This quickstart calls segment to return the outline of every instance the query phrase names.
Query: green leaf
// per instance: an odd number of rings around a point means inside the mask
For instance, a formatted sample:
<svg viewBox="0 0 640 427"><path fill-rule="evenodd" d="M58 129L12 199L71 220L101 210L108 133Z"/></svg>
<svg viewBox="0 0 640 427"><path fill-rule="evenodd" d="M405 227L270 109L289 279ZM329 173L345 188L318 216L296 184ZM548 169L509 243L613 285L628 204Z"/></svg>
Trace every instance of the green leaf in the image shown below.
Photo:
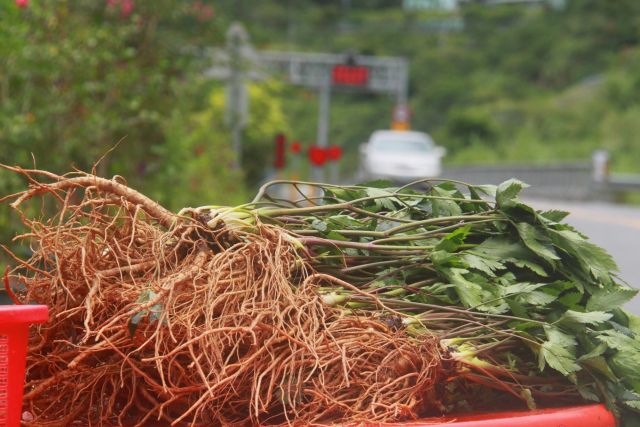
<svg viewBox="0 0 640 427"><path fill-rule="evenodd" d="M605 343L601 342L593 348L590 352L580 356L579 360L584 360L600 356L608 349L608 347Z"/></svg>
<svg viewBox="0 0 640 427"><path fill-rule="evenodd" d="M516 179L511 179L502 183L497 187L496 194L496 198L497 206L501 209L507 209L516 207L522 204L518 197L517 197L523 188L529 187L528 185Z"/></svg>
<svg viewBox="0 0 640 427"><path fill-rule="evenodd" d="M335 231L330 231L326 236L328 239L344 241L350 241L350 239Z"/></svg>
<svg viewBox="0 0 640 427"><path fill-rule="evenodd" d="M376 188L385 189L390 189L395 187L394 183L392 181L388 180L379 179L377 180L373 180L369 181L359 184L357 184L357 186L364 187Z"/></svg>
<svg viewBox="0 0 640 427"><path fill-rule="evenodd" d="M595 292L594 293L589 300L586 307L588 311L609 310L618 307L631 300L638 293L638 289L624 288L620 287L611 291L604 289L600 289Z"/></svg>
<svg viewBox="0 0 640 427"><path fill-rule="evenodd" d="M464 276L470 271L460 268L439 268L439 270L454 286L456 292L462 303L465 307L477 309L483 311L494 313L502 313L508 310L508 305L501 301L492 293L476 282L479 276L475 275L474 280L469 280Z"/></svg>
<svg viewBox="0 0 640 427"><path fill-rule="evenodd" d="M472 253L465 253L462 257L462 259L468 266L470 268L481 271L490 277L495 277L495 271L506 269L506 267L499 261L479 256Z"/></svg>
<svg viewBox="0 0 640 427"><path fill-rule="evenodd" d="M628 318L629 328L638 336L640 336L640 316L637 316L631 313L624 311Z"/></svg>
<svg viewBox="0 0 640 427"><path fill-rule="evenodd" d="M519 300L528 304L541 307L549 304L557 299L557 297L548 293L539 291L532 291L534 292L527 293L519 296Z"/></svg>
<svg viewBox="0 0 640 427"><path fill-rule="evenodd" d="M547 284L529 283L524 282L522 283L516 283L502 288L501 292L503 296L516 295L531 292L537 289L546 285Z"/></svg>
<svg viewBox="0 0 640 427"><path fill-rule="evenodd" d="M604 284L612 284L611 272L618 270L617 265L606 251L585 239L579 234L570 230L556 230L548 229L549 236L554 244L573 257L580 265L584 271L591 273L591 276L597 279Z"/></svg>
<svg viewBox="0 0 640 427"><path fill-rule="evenodd" d="M138 325L143 318L148 317L150 322L156 321L160 318L162 311L162 305L159 302L148 309L141 310L132 316L128 323L128 329L131 336L134 336L137 329ZM140 304L143 304L153 300L159 295L150 289L142 291L136 302Z"/></svg>
<svg viewBox="0 0 640 427"><path fill-rule="evenodd" d="M612 318L614 315L600 311L583 312L579 312L571 310L567 310L562 316L559 321L559 322L567 324L597 324L602 323Z"/></svg>
<svg viewBox="0 0 640 427"><path fill-rule="evenodd" d="M393 212L396 208L394 202L398 202L398 199L391 193L382 189L373 188L366 189L367 196L372 197L376 197L374 203L380 207L386 209Z"/></svg>
<svg viewBox="0 0 640 427"><path fill-rule="evenodd" d="M504 261L511 263L517 267L529 269L531 271L542 277L548 277L548 273L544 269L543 267L538 264L524 259L509 258Z"/></svg>
<svg viewBox="0 0 640 427"><path fill-rule="evenodd" d="M569 292L564 295L557 300L566 307L571 308L577 308L578 304L582 298L583 294L579 292Z"/></svg>
<svg viewBox="0 0 640 427"><path fill-rule="evenodd" d="M627 385L633 388L633 391L640 392L640 353L636 352L618 351L617 353L608 359L609 365L614 373Z"/></svg>
<svg viewBox="0 0 640 427"><path fill-rule="evenodd" d="M589 358L580 359L583 365L585 365L599 372L611 381L617 381L618 379L608 364L605 358L601 356L597 356Z"/></svg>
<svg viewBox="0 0 640 427"><path fill-rule="evenodd" d="M328 228L327 222L317 219L314 218L311 224L312 227L317 230L321 232L325 232Z"/></svg>
<svg viewBox="0 0 640 427"><path fill-rule="evenodd" d="M553 265L559 258L549 240L541 231L532 225L527 223L516 223L516 228L524 244L533 252Z"/></svg>
<svg viewBox="0 0 640 427"><path fill-rule="evenodd" d="M561 345L561 346L573 349L576 344L576 340L574 337L563 332L557 327L547 325L544 328L546 334L549 341Z"/></svg>
<svg viewBox="0 0 640 427"><path fill-rule="evenodd" d="M495 198L497 192L497 188L499 188L495 185L488 184L484 185L473 185L471 188L483 193L488 196Z"/></svg>
<svg viewBox="0 0 640 427"><path fill-rule="evenodd" d="M549 211L540 212L539 215L548 220L557 223L562 221L565 217L569 215L569 212L565 211L557 210L547 210Z"/></svg>
<svg viewBox="0 0 640 427"><path fill-rule="evenodd" d="M566 376L581 369L581 368L576 362L576 358L568 349L557 343L546 341L541 345L540 352L540 368L542 371L545 362L552 368Z"/></svg>
<svg viewBox="0 0 640 427"><path fill-rule="evenodd" d="M626 400L628 401L623 401L623 403L631 408L635 409L640 411L640 400Z"/></svg>
<svg viewBox="0 0 640 427"><path fill-rule="evenodd" d="M510 259L528 259L533 258L532 254L521 242L504 237L490 237L474 248L465 252L479 255L485 258L500 261Z"/></svg>
<svg viewBox="0 0 640 427"><path fill-rule="evenodd" d="M442 239L435 248L437 250L442 250L448 252L453 252L460 248L464 243L466 237L469 233L471 229L471 225L466 225L456 229L452 232L448 234L444 237Z"/></svg>
<svg viewBox="0 0 640 427"><path fill-rule="evenodd" d="M462 210L458 204L454 200L438 199L432 199L431 202L433 216L458 216L462 214ZM449 191L444 188L440 188L443 186L437 186L432 189L434 195L442 197L454 197L453 193L458 191Z"/></svg>
<svg viewBox="0 0 640 427"><path fill-rule="evenodd" d="M632 338L620 332L612 330L607 330L605 331L601 331L596 337L597 339L606 343L610 347L623 352L634 353L640 356L640 341Z"/></svg>

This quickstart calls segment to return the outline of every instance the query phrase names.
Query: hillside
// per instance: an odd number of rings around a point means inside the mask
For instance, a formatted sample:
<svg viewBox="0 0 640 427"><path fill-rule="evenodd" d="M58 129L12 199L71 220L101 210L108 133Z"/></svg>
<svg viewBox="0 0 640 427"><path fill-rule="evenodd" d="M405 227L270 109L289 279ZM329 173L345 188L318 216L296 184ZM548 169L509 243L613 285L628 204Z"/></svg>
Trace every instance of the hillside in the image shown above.
<svg viewBox="0 0 640 427"><path fill-rule="evenodd" d="M640 3L632 0L603 1L593 0L569 0L564 8L554 8L547 4L487 6L468 1L455 12L406 11L396 1L302 2L266 2L250 7L219 7L247 24L256 45L270 49L343 52L352 49L364 54L407 56L411 62L411 104L414 127L434 134L439 142L448 148L450 162L545 161L559 159L584 159L596 148L603 147L612 151L614 171L640 172L640 142L637 138L640 122ZM369 95L340 95L333 96L331 140L345 146L352 160L356 145L366 138L373 127L387 127L393 100ZM315 138L315 94L289 90L284 107L293 119L293 134L310 142Z"/></svg>

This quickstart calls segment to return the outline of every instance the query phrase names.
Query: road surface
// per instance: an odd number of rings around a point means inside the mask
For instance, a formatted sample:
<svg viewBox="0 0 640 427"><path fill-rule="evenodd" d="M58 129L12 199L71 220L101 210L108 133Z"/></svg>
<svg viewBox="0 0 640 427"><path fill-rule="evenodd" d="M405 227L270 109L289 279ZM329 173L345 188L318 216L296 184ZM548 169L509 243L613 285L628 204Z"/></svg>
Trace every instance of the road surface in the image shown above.
<svg viewBox="0 0 640 427"><path fill-rule="evenodd" d="M575 227L581 232L589 237L591 241L607 250L618 264L620 271L620 277L632 287L640 288L640 207L635 207L593 202L572 202L532 200L527 200L535 209L559 209L571 212L566 221ZM626 308L636 315L640 315L640 296L637 296L627 304Z"/></svg>

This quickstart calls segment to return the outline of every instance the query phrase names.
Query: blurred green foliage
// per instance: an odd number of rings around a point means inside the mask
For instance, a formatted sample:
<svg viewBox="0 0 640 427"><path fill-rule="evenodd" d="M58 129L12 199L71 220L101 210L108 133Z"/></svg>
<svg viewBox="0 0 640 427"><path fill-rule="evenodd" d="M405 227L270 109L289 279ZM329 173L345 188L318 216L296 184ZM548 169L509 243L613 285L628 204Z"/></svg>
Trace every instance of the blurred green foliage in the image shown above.
<svg viewBox="0 0 640 427"><path fill-rule="evenodd" d="M413 112L413 127L432 133L450 154L446 161L458 163L486 163L506 161L586 160L594 149L603 147L612 150L614 171L640 172L640 140L638 136L640 97L640 2L633 0L566 0L566 8L553 8L548 3L489 6L476 2L464 2L457 12L427 11L403 11L399 1L367 1L327 2L310 0L253 2L220 0L219 5L246 23L257 46L268 49L342 52L355 50L363 54L406 56L411 62L410 104ZM353 167L358 145L375 129L388 127L394 99L364 95L332 95L331 141L346 147L346 171ZM292 131L312 141L315 137L316 94L310 93L306 102L299 102L295 95L284 104L287 113L298 118ZM463 24L463 31L436 31L452 23Z"/></svg>
<svg viewBox="0 0 640 427"><path fill-rule="evenodd" d="M245 170L233 169L234 156L229 143L229 130L223 121L224 111L221 84L204 79L202 71L211 61L199 52L204 48L224 44L224 35L231 18L223 12L218 12L213 1L52 0L30 1L22 8L13 0L0 0L0 163L36 167L63 174L75 168L89 172L100 157L105 156L95 167L97 174L108 177L117 174L125 177L131 185L173 210L189 205L239 203L246 200L246 186L255 186L264 176L264 168L274 134L288 127L278 101L278 86L269 83L251 88L250 128L245 139ZM16 218L8 214L6 206L0 206L0 240L6 243L19 227ZM0 169L0 194L4 195L25 187L25 182L13 174Z"/></svg>
<svg viewBox="0 0 640 427"><path fill-rule="evenodd" d="M14 0L0 0L0 163L32 165L62 173L74 167L88 171L113 145L119 145L96 166L99 175L124 175L132 185L175 210L183 206L208 203L238 203L262 180L271 175L272 136L281 131L308 147L317 137L317 94L310 90L267 81L251 86L249 126L244 134L243 171L231 169L234 159L224 115L224 91L220 82L207 81L202 75L208 59L196 53L202 48L224 45L224 34L233 19L244 22L257 49L344 52L354 50L363 54L405 56L411 63L410 100L414 128L431 133L448 151L447 161L458 163L486 163L506 161L543 161L587 158L594 149L603 147L612 151L614 171L640 172L640 1L567 0L565 9L557 9L543 4L487 6L467 1L455 12L403 10L398 1L243 0L155 0L34 0L21 9ZM356 169L357 147L373 130L388 127L394 98L360 93L332 93L330 140L346 149L341 166L346 176ZM19 178L0 171L0 193L5 194L19 188ZM5 241L15 224L7 227L8 215L0 211L0 236ZM462 25L462 31L438 31L445 27L453 28Z"/></svg>

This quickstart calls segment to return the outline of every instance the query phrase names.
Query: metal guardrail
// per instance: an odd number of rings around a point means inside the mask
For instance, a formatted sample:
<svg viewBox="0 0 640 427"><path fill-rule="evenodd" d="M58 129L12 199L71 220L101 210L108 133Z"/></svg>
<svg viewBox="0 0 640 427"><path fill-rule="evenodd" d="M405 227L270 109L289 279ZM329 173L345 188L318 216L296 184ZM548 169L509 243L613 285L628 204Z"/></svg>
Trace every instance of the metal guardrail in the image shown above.
<svg viewBox="0 0 640 427"><path fill-rule="evenodd" d="M606 184L609 189L616 191L640 191L640 174L612 174Z"/></svg>
<svg viewBox="0 0 640 427"><path fill-rule="evenodd" d="M516 178L532 186L524 191L524 195L568 200L611 199L612 194L634 191L640 191L640 175L605 174L601 175L595 173L595 165L591 162L575 162L573 163L562 163L547 165L535 165L455 166L445 167L442 174L443 178L454 179L474 184L498 184L512 178Z"/></svg>

